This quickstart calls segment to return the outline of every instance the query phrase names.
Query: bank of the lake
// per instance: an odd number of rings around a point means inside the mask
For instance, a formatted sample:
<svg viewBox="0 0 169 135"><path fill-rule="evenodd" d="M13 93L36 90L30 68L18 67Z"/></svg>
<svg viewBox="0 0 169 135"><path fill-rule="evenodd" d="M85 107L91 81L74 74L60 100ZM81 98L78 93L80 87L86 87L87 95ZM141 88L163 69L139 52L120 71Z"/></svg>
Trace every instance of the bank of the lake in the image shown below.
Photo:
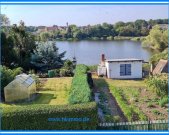
<svg viewBox="0 0 169 135"><path fill-rule="evenodd" d="M57 38L54 40L59 41L82 41L86 40L91 41L111 41L122 40L120 41L126 40L137 41L141 41L146 37L142 36L137 37L123 36L116 36L112 37L114 36L110 36L108 37L102 37L100 38L96 37L88 38L81 40L80 40L76 38Z"/></svg>
<svg viewBox="0 0 169 135"><path fill-rule="evenodd" d="M71 59L75 56L77 59L77 63L79 64L94 65L99 63L101 54L105 54L107 59L118 58L135 58L142 59L145 61L149 61L149 58L152 56L153 52L147 48L143 48L141 44L141 42L137 42L129 40L122 40L104 41L91 41L86 40L82 41L56 41L56 45L59 49L59 52L67 51L66 52L65 58Z"/></svg>

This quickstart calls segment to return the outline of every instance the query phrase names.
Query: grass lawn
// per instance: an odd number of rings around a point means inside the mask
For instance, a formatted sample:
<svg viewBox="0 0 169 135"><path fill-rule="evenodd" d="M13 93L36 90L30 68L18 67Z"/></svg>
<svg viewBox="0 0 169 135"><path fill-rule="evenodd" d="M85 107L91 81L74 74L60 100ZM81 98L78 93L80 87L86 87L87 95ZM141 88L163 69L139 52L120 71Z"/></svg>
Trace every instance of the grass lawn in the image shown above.
<svg viewBox="0 0 169 135"><path fill-rule="evenodd" d="M63 105L68 104L68 93L70 89L71 85L72 78L70 77L63 77L61 78L48 78L43 87L40 89L39 94L40 94L38 98L34 101L31 103L36 104L42 104L59 105Z"/></svg>
<svg viewBox="0 0 169 135"><path fill-rule="evenodd" d="M145 86L144 80L118 80L106 79L107 83L108 83L116 87L125 88L145 88L146 84Z"/></svg>
<svg viewBox="0 0 169 135"><path fill-rule="evenodd" d="M70 89L71 85L72 78L70 77L63 77L59 78L48 78L47 81L43 82L44 83L42 87L39 90L38 95L35 99L34 101L26 103L7 104L0 103L0 107L4 108L5 107L19 106L17 107L24 105L41 104L58 105L64 105L68 104L68 93Z"/></svg>

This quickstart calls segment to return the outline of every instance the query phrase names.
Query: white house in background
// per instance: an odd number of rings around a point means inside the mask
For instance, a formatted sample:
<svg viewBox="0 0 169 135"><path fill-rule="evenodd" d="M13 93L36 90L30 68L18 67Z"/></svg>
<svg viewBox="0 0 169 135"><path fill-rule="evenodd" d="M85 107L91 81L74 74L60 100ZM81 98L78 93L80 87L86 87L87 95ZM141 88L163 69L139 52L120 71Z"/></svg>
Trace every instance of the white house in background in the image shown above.
<svg viewBox="0 0 169 135"><path fill-rule="evenodd" d="M100 65L98 67L98 73L99 77L101 75L107 76L107 78L118 79L141 79L142 77L142 66L143 60L139 59L129 58L131 59L113 59L105 60L104 55L102 55L102 61Z"/></svg>

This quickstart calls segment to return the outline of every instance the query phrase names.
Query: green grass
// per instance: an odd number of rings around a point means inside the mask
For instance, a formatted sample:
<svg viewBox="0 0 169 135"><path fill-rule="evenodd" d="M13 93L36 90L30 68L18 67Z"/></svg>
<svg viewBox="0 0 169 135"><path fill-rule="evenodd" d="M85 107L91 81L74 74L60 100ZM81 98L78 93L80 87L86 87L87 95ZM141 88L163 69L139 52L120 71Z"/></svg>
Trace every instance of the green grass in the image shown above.
<svg viewBox="0 0 169 135"><path fill-rule="evenodd" d="M48 79L41 91L39 92L40 96L33 102L31 103L36 104L40 104L44 103L42 104L58 105L63 105L68 104L68 93L70 89L71 85L72 78L68 77L64 77L60 78L52 78Z"/></svg>
<svg viewBox="0 0 169 135"><path fill-rule="evenodd" d="M46 82L43 85L43 86L38 93L38 95L34 101L25 103L8 104L2 103L1 102L0 107L4 108L7 107L19 107L25 105L41 104L58 105L64 105L68 104L68 94L71 86L72 78L70 77L63 77L61 78L48 78Z"/></svg>
<svg viewBox="0 0 169 135"><path fill-rule="evenodd" d="M116 87L125 88L137 88L146 87L145 82L144 84L144 80L116 80L108 79L106 80L108 83L112 83L110 84Z"/></svg>

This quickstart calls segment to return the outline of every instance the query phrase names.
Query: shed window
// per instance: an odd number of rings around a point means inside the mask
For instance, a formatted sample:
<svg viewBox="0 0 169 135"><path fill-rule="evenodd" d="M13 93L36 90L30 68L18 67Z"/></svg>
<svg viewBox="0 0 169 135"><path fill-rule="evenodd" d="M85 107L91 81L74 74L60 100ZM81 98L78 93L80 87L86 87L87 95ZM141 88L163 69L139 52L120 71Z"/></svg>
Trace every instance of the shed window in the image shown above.
<svg viewBox="0 0 169 135"><path fill-rule="evenodd" d="M131 75L131 64L120 64L120 76Z"/></svg>

